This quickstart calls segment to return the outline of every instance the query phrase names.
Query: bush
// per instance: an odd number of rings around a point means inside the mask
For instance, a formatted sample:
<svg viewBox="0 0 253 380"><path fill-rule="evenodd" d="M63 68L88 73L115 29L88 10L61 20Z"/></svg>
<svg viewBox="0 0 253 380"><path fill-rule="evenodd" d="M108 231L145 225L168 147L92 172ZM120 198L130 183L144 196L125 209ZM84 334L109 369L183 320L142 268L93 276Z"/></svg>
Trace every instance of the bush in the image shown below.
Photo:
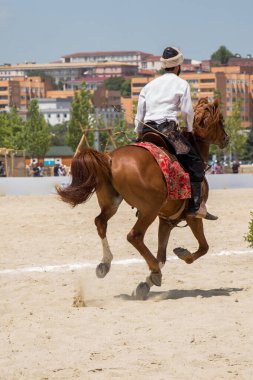
<svg viewBox="0 0 253 380"><path fill-rule="evenodd" d="M253 247L253 212L251 212L250 215L251 215L251 219L249 223L249 229L247 235L245 235L245 240L249 243L250 247Z"/></svg>

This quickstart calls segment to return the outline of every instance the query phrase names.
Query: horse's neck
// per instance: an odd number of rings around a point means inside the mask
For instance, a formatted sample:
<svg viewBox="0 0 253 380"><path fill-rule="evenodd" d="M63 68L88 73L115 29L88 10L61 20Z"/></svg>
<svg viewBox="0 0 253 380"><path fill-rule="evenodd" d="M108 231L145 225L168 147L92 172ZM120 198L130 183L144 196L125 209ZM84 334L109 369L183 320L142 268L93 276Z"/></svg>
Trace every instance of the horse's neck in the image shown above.
<svg viewBox="0 0 253 380"><path fill-rule="evenodd" d="M209 150L210 144L202 140L198 140L198 138L196 141L199 151L200 154L202 159L205 163L208 163L209 155Z"/></svg>

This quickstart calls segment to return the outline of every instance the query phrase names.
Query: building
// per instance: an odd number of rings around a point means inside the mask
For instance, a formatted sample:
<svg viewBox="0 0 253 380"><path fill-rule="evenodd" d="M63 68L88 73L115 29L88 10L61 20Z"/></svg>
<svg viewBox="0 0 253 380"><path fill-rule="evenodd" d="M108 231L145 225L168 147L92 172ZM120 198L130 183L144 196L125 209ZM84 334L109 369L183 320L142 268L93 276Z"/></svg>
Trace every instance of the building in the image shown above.
<svg viewBox="0 0 253 380"><path fill-rule="evenodd" d="M151 70L154 72L158 71L161 69L161 65L160 56L150 55L148 56L143 58L142 62L141 63L141 69L147 70Z"/></svg>
<svg viewBox="0 0 253 380"><path fill-rule="evenodd" d="M134 117L136 112L135 109L135 105L137 105L137 101L134 101L132 97L124 98L126 97L121 97L121 105L122 111L124 115L124 119L125 119L128 125L132 126L134 123Z"/></svg>
<svg viewBox="0 0 253 380"><path fill-rule="evenodd" d="M121 105L121 98L120 91L112 90L108 90L104 85L100 85L97 89L93 94L92 99L93 106L96 108L113 108L118 109Z"/></svg>
<svg viewBox="0 0 253 380"><path fill-rule="evenodd" d="M154 79L154 76L148 76L144 77L136 77L132 78L131 83L131 95L132 99L137 101L141 90L147 83L153 79Z"/></svg>
<svg viewBox="0 0 253 380"><path fill-rule="evenodd" d="M53 126L58 124L62 124L69 121L70 120L70 116L71 104L72 98L65 98L67 99L59 98L44 98L40 99L36 99L38 100L39 111L49 125Z"/></svg>
<svg viewBox="0 0 253 380"><path fill-rule="evenodd" d="M65 82L64 86L66 90L72 89L70 90L76 90L80 88L83 82L85 82L87 90L93 91L97 90L98 87L102 85L107 78L108 77L102 76L96 76L92 77L83 77L76 80L70 81Z"/></svg>
<svg viewBox="0 0 253 380"><path fill-rule="evenodd" d="M249 128L253 119L253 67L233 66L221 66L217 67L211 67L211 72L182 72L180 76L184 79L187 80L191 87L193 103L197 102L199 98L207 97L212 102L216 96L221 97L223 108L223 113L225 118L229 116L232 112L233 104L239 100L241 101L241 112L242 124L245 128ZM136 77L131 80L131 96L133 100L137 101L140 92L143 86L155 77Z"/></svg>
<svg viewBox="0 0 253 380"><path fill-rule="evenodd" d="M142 68L142 61L149 56L152 56L152 54L139 51L111 51L103 52L81 52L65 55L61 57L62 62L67 63L95 63L115 61L127 63L136 65L140 68Z"/></svg>
<svg viewBox="0 0 253 380"><path fill-rule="evenodd" d="M71 98L71 100L74 96L74 90L67 89L65 90L48 90L46 93L46 97L49 98L56 98L67 99Z"/></svg>
<svg viewBox="0 0 253 380"><path fill-rule="evenodd" d="M60 83L64 84L66 82L78 80L82 77L85 81L85 77L107 77L105 78L116 76L131 77L137 74L138 70L137 64L124 62L68 62L69 63L61 62L55 62L57 63L39 64L31 63L12 65L4 65L0 66L0 80L8 80L19 77L40 75L52 77L56 84Z"/></svg>
<svg viewBox="0 0 253 380"><path fill-rule="evenodd" d="M46 97L47 91L52 89L52 83L49 79L45 78L37 77L13 77L12 79L6 80L0 80L0 110L8 109L10 107L14 106L22 112L26 112L30 101L35 98L42 98Z"/></svg>

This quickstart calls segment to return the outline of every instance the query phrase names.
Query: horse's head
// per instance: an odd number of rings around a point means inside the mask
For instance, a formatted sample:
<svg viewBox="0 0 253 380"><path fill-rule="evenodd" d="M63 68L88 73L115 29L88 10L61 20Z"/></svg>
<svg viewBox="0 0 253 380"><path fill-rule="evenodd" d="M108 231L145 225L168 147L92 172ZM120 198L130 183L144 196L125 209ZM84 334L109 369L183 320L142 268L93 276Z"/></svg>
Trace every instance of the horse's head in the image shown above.
<svg viewBox="0 0 253 380"><path fill-rule="evenodd" d="M222 149L228 145L229 141L229 137L225 131L224 122L223 116L220 110L218 98L212 103L208 103L207 98L201 98L198 102L194 109L195 115L193 125L193 131L195 136L208 143L217 145Z"/></svg>

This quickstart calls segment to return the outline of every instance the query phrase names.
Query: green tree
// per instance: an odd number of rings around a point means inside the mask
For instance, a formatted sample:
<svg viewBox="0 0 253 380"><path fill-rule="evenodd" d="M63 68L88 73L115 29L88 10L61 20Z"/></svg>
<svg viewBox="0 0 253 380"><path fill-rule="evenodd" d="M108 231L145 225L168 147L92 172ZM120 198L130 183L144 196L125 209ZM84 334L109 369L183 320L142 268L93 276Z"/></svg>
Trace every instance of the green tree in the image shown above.
<svg viewBox="0 0 253 380"><path fill-rule="evenodd" d="M92 115L94 112L91 101L91 96L90 92L86 89L86 83L84 82L81 86L79 91L76 91L71 105L71 109L69 125L69 129L67 138L67 142L70 147L75 151L83 134L85 130L93 125L92 119ZM91 146L93 143L93 134L89 134L89 142Z"/></svg>
<svg viewBox="0 0 253 380"><path fill-rule="evenodd" d="M16 107L12 107L9 113L0 113L0 145L12 149L24 149L24 142L25 144L24 135L24 123L22 119L18 113Z"/></svg>
<svg viewBox="0 0 253 380"><path fill-rule="evenodd" d="M5 147L9 148L9 143L10 133L11 135L9 128L6 113L0 113L0 147Z"/></svg>
<svg viewBox="0 0 253 380"><path fill-rule="evenodd" d="M124 97L130 97L131 95L131 80L129 79L127 80L126 80L122 83L120 91L121 91L121 96Z"/></svg>
<svg viewBox="0 0 253 380"><path fill-rule="evenodd" d="M124 81L125 81L123 77L110 77L104 81L104 86L105 84L106 89L110 90L121 91L121 87Z"/></svg>
<svg viewBox="0 0 253 380"><path fill-rule="evenodd" d="M243 155L243 159L246 160L252 161L253 163L253 124L252 124L248 135L245 147L245 154Z"/></svg>
<svg viewBox="0 0 253 380"><path fill-rule="evenodd" d="M68 123L66 122L62 124L57 124L53 126L50 125L49 128L50 133L51 137L51 144L55 146L62 146L66 145L67 141L68 127Z"/></svg>
<svg viewBox="0 0 253 380"><path fill-rule="evenodd" d="M123 117L119 115L115 118L113 130L113 136L117 146L123 146L130 143L136 138L136 134L134 131L134 129L129 127L126 121Z"/></svg>
<svg viewBox="0 0 253 380"><path fill-rule="evenodd" d="M233 52L232 54L223 44L222 46L220 46L218 50L214 52L211 56L211 60L220 62L222 64L227 64L228 60L233 56Z"/></svg>
<svg viewBox="0 0 253 380"><path fill-rule="evenodd" d="M241 124L241 102L239 99L238 101L234 103L231 114L228 116L225 122L227 132L229 136L230 142L229 140L229 145L227 153L231 156L232 155L235 159L239 159L242 155L244 151L247 138L243 132L243 128Z"/></svg>
<svg viewBox="0 0 253 380"><path fill-rule="evenodd" d="M127 97L131 96L131 81L130 79L126 80L122 77L111 77L107 79L104 82L105 87L109 90L120 91L122 97Z"/></svg>
<svg viewBox="0 0 253 380"><path fill-rule="evenodd" d="M25 147L32 157L44 157L50 145L51 139L49 132L49 128L43 116L39 112L38 102L34 99L29 103L28 111L27 120L25 124Z"/></svg>
<svg viewBox="0 0 253 380"><path fill-rule="evenodd" d="M9 140L9 147L15 149L20 150L24 149L25 145L25 130L24 123L21 117L18 113L16 107L12 107L10 111L7 115L7 118L9 126L11 133Z"/></svg>

